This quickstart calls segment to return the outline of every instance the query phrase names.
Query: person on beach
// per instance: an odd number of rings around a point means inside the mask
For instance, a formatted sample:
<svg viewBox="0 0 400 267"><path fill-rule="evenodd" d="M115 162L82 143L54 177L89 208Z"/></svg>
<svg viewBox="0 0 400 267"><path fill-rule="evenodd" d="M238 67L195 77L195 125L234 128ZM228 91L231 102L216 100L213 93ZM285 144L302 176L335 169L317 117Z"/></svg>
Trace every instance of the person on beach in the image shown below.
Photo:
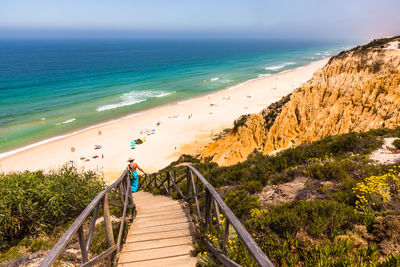
<svg viewBox="0 0 400 267"><path fill-rule="evenodd" d="M129 164L128 163L127 170L129 171L130 175L131 189L133 193L137 192L138 188L139 179L137 171L138 168L144 175L146 173L141 169L137 163L134 163L134 159L133 158L129 158L128 160Z"/></svg>

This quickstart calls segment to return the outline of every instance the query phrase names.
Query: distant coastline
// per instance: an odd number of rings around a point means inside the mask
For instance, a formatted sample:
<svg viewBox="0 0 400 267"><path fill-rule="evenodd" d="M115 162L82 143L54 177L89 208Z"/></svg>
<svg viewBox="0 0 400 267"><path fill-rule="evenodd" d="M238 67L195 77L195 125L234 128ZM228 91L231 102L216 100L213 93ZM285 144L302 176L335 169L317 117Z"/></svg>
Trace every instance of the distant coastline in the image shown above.
<svg viewBox="0 0 400 267"><path fill-rule="evenodd" d="M259 77L264 77L306 65L315 60L323 58L338 51L341 46L317 46L312 49L298 48L305 50L291 56L290 48L287 52L278 50L272 45L265 52L263 46L268 44L247 44L239 56L227 54L221 58L222 62L216 61L220 56L216 55L212 58L206 55L221 51L219 43L210 43L216 47L208 51L203 51L198 47L207 59L202 61L182 61L183 55L177 54L173 62L153 63L150 59L142 60L142 64L151 66L146 69L130 72L134 68L141 68L141 65L126 67L116 67L111 70L114 55L110 55L109 64L105 58L105 68L85 71L84 67L75 73L59 63L54 63L55 73L41 70L41 65L34 67L39 70L28 75L16 66L4 73L0 72L0 88L5 88L3 91L4 97L0 104L0 108L4 111L0 119L0 158L36 145L59 139L92 127L113 121L160 106L176 102L182 103L192 98L234 87ZM0 53L0 59L7 63L7 56ZM78 60L67 64L72 66L82 63ZM227 47L236 51L235 44L229 44ZM49 58L55 57L57 62L58 55L48 55ZM72 51L72 58L80 56ZM11 59L8 65L15 65ZM188 55L195 53L189 49ZM50 77L44 82L40 82L46 77ZM101 54L109 52L106 48ZM141 54L136 54L131 57L135 58ZM39 50L39 54L48 52ZM88 58L92 60L97 63L96 59ZM251 54L254 49L257 53Z"/></svg>
<svg viewBox="0 0 400 267"><path fill-rule="evenodd" d="M181 153L198 149L205 145L221 130L231 126L234 120L243 114L259 112L263 108L291 92L310 78L316 69L321 67L328 61L326 59L281 73L253 79L219 90L184 100L166 104L116 119L62 135L7 152L0 160L0 171L20 170L24 169L35 170L39 169L48 170L72 161L79 168L100 170L105 173L106 180L110 181L118 175L125 163L127 157L132 156L148 171L155 171L165 166ZM147 141L132 150L129 142L140 137L146 137ZM143 129L154 129L155 134L147 135ZM101 144L102 150L93 149L95 144ZM99 156L104 155L104 159L92 158L96 155ZM81 161L81 157L89 158L89 161ZM157 121L161 122L160 126L155 125ZM74 153L70 150L74 146ZM97 134L101 130L101 135ZM22 167L20 162L24 162Z"/></svg>
<svg viewBox="0 0 400 267"><path fill-rule="evenodd" d="M127 119L141 115L164 106L168 106L170 105L188 103L197 99L201 98L205 96L212 96L219 93L219 92L228 91L244 85L254 81L264 79L267 77L273 77L277 75L300 69L308 65L314 64L322 60L313 61L303 66L296 67L273 74L265 76L250 79L246 81L224 88L216 90L212 92L206 93L189 98L180 100L181 101L175 101L158 106L147 109L107 121L97 124L93 125L71 132L53 137L18 148L8 151L0 153L0 159L2 159L15 154L47 143L69 137L86 131L94 129L126 119Z"/></svg>

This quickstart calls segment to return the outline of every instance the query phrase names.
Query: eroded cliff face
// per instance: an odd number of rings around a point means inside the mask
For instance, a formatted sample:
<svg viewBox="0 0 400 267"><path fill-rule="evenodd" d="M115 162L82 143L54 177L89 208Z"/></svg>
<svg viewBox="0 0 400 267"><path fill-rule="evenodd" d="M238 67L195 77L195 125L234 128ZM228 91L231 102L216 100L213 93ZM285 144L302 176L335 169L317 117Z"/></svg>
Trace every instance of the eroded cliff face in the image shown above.
<svg viewBox="0 0 400 267"><path fill-rule="evenodd" d="M320 70L316 72L310 80L294 91L292 95L272 105L260 113L241 118L229 134L206 147L201 157L213 157L213 160L222 165L230 165L246 159L249 154L255 149L268 153L272 151L314 141L329 136L353 131L358 132L381 127L393 128L400 125L400 36L385 43L371 44L344 52L334 57Z"/></svg>

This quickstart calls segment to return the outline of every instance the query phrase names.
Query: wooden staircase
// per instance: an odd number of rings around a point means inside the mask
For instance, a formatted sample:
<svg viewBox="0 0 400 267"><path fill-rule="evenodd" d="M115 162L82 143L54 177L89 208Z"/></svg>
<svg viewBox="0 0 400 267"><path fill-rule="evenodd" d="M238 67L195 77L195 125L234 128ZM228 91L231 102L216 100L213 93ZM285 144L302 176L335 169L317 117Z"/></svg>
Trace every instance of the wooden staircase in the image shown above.
<svg viewBox="0 0 400 267"><path fill-rule="evenodd" d="M144 266L148 267L157 266L195 266L197 258L192 256L194 231L194 227L187 207L188 203L192 208L193 217L197 226L201 225L206 230L212 227L218 231L217 235L221 237L217 245L204 235L202 239L206 245L208 251L212 253L220 263L226 266L241 266L228 257L228 246L229 236L233 234L243 243L249 254L259 266L272 267L273 265L242 224L229 208L215 189L194 167L188 165L176 168L185 168L177 174L176 169L144 176L138 188L151 188L160 190L167 195L177 194L183 200L178 201L162 195L156 196L145 192L131 193L129 174L126 169L118 179L98 194L76 219L54 246L41 263L40 267L52 267L77 233L82 257L80 266L87 267L105 263L110 264L118 263L123 266ZM108 246L104 251L94 255L90 253L98 215L104 218L105 240ZM122 208L122 212L118 227L120 231L115 235L112 222L110 205ZM135 210L137 215L134 219L127 234L123 232L126 220L134 217ZM122 245L125 236L126 244ZM89 231L85 234L85 226Z"/></svg>
<svg viewBox="0 0 400 267"><path fill-rule="evenodd" d="M153 266L196 266L196 258L191 255L193 240L193 226L187 209L184 201L177 201L165 196L155 196L150 193L144 192L138 192L133 194L133 198L137 209L137 214L130 228L124 245L118 259L118 265L125 266L144 266L148 267Z"/></svg>

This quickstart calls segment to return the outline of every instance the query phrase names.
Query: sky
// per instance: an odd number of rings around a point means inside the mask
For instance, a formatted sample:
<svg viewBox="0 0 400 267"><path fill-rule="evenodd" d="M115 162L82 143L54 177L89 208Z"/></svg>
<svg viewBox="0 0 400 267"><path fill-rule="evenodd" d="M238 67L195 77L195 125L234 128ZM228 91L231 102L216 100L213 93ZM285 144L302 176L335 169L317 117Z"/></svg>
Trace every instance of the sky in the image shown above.
<svg viewBox="0 0 400 267"><path fill-rule="evenodd" d="M400 0L0 0L0 38L101 38L158 38L283 38L328 39L369 39L400 34Z"/></svg>

